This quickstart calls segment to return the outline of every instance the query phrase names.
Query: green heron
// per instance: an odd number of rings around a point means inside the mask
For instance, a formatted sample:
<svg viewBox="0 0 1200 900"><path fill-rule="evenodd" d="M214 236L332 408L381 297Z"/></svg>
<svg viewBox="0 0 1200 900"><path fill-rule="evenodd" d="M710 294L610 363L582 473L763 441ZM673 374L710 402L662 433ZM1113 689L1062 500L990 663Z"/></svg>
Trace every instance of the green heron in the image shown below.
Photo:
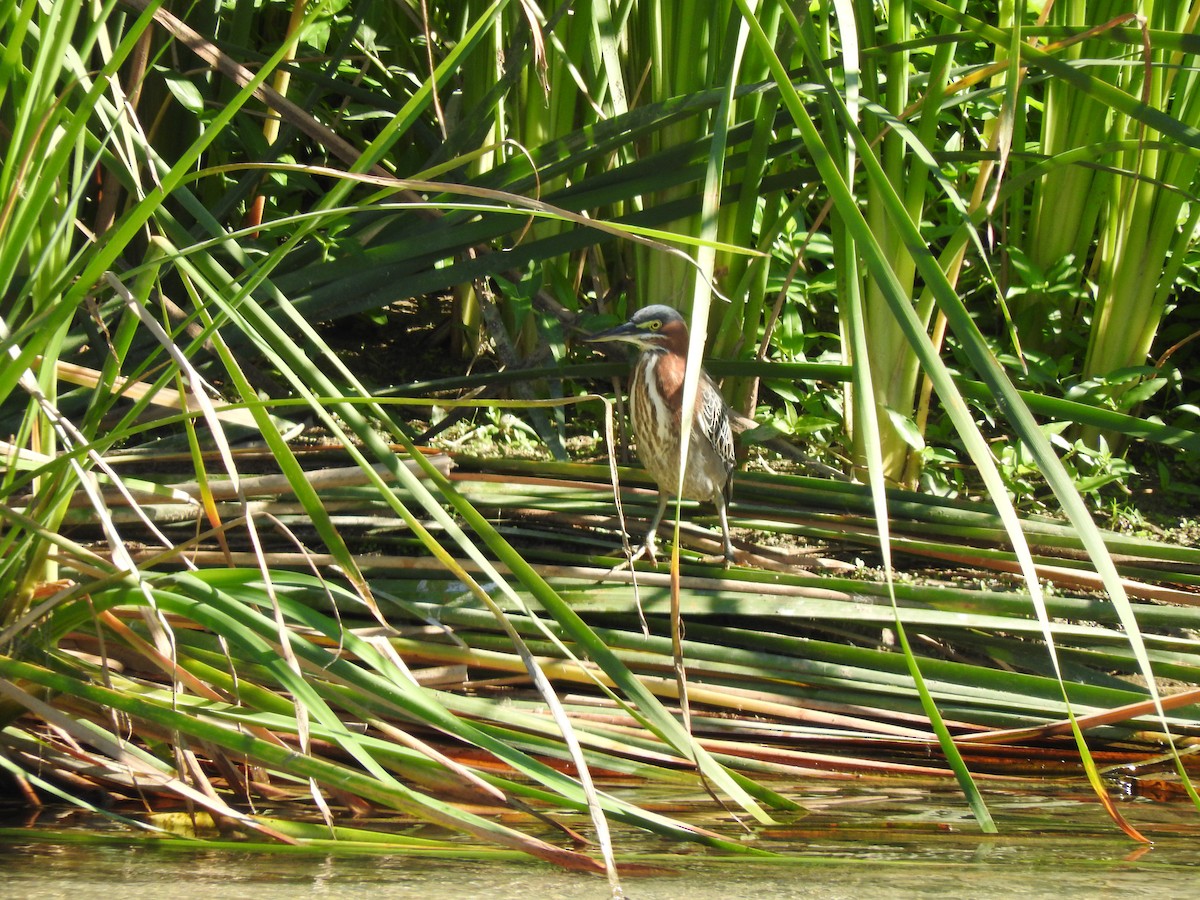
<svg viewBox="0 0 1200 900"><path fill-rule="evenodd" d="M659 503L644 542L644 551L654 561L656 533L670 496L678 491L683 387L689 340L688 327L678 311L664 305L653 305L637 311L626 323L588 338L592 342L623 342L635 345L640 352L634 364L629 393L632 419L639 457L658 485ZM701 370L682 488L682 498L712 501L716 506L723 532L725 560L730 563L735 558L727 521L727 502L730 496L735 457L729 410L715 382Z"/></svg>

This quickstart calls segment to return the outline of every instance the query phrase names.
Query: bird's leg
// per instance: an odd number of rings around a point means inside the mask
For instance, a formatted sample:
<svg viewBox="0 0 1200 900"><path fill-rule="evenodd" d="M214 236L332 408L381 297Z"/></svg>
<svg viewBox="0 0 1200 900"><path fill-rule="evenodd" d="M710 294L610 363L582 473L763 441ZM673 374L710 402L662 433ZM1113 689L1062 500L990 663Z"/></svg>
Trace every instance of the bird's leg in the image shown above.
<svg viewBox="0 0 1200 900"><path fill-rule="evenodd" d="M724 546L725 568L735 561L735 552L732 544L728 522L726 497L723 492L718 492L714 498L722 530Z"/></svg>
<svg viewBox="0 0 1200 900"><path fill-rule="evenodd" d="M609 574L620 571L643 557L647 556L653 565L657 565L656 550L656 541L657 529L665 512L667 501L666 495L660 491L658 506L650 527L642 544L631 554L627 560L614 567Z"/></svg>
<svg viewBox="0 0 1200 900"><path fill-rule="evenodd" d="M658 494L658 504L656 512L651 522L644 541L642 549L638 554L639 557L643 551L647 555L652 564L657 564L656 555L656 547L657 529L664 515L668 501L668 495L661 489Z"/></svg>

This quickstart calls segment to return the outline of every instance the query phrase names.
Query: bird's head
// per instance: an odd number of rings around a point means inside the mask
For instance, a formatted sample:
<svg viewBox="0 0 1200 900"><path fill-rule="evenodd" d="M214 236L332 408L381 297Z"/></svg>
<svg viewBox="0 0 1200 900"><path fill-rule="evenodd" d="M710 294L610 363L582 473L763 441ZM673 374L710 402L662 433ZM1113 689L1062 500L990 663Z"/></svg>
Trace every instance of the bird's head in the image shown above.
<svg viewBox="0 0 1200 900"><path fill-rule="evenodd" d="M622 342L635 345L641 350L660 348L672 348L680 352L686 352L688 333L686 323L677 311L665 305L652 305L639 310L625 323L585 339L589 342Z"/></svg>

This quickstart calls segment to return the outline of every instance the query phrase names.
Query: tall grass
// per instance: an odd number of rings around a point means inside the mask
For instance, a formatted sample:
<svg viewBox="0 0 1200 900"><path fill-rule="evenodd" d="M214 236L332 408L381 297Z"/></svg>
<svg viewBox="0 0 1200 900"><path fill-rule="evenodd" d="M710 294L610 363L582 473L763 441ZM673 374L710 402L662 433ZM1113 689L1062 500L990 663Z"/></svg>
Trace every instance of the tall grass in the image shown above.
<svg viewBox="0 0 1200 900"><path fill-rule="evenodd" d="M282 840L293 839L240 807L263 796L309 802L329 819L369 803L617 881L609 820L739 853L746 845L629 803L592 783L592 768L705 790L760 822L796 804L755 777L806 771L807 761L765 764L754 747L731 747L711 709L747 704L781 726L773 738L797 754L808 703L872 710L853 726L942 749L985 830L994 827L970 768L972 742L1003 728L1051 741L1065 728L1097 790L1087 736L1146 744L1149 727L1174 740L1193 735L1193 717L1161 703L1155 673L1195 681L1194 652L1169 633L1194 624L1184 605L1164 616L1140 600L1153 567L1176 566L1156 596L1176 604L1192 595L1191 558L1101 533L960 295L981 289L988 216L1017 215L1027 186L1068 170L1087 143L1051 148L1002 175L1021 120L1052 122L1073 91L1088 90L1089 113L1119 126L1097 222L1132 196L1174 223L1151 239L1170 275L1190 235L1179 192L1190 189L1190 78L1184 13L1156 20L1151 114L1135 102L1144 68L1120 67L1111 83L1029 44L1020 8L1001 28L938 2L816 5L798 19L785 3L543 5L514 0L460 4L199 4L185 18L147 0L81 4L11 1L4 17L0 90L5 166L0 170L1 420L7 435L0 495L0 764L34 790L89 803L65 776L82 768L99 788L123 799L149 788ZM698 709L685 729L667 641L635 626L638 603L664 628L661 572L628 589L607 583L608 473L564 463L551 484L490 462L501 488L415 446L407 416L462 403L532 409L597 399L563 396L570 331L612 287L632 282L631 301L686 305L727 365L729 398L749 410L759 375L848 380L851 463L869 484L816 490L789 477L740 479L739 521L869 547L890 575L878 586L804 575L753 546L759 566L717 583L681 549L673 604L692 619L682 647ZM484 337L514 371L478 382L495 393L522 380L523 401L451 399L402 358L386 399L331 347L331 335L413 299L456 295L466 347ZM832 248L838 292L808 294L842 322L843 367L751 365L799 233ZM958 505L888 490L920 465L920 380L926 377L993 499L952 522L958 537L928 538ZM1017 514L967 400L983 392L1033 456L1071 523L1067 533ZM1020 573L1024 586L1007 592L912 592L890 579L891 547ZM534 832L552 814L587 812L599 853L566 852ZM1112 413L1087 420L1178 443L1199 438ZM1043 593L1048 575L1107 594L1102 609ZM818 623L814 639L777 626L797 597ZM983 386L948 369L942 325ZM1060 540L1092 561L1083 575L1044 550ZM1113 27L1078 47L1127 46L1137 32ZM1096 268L1117 272L1130 249L1099 244ZM982 659L964 670L944 657L969 642ZM1050 189L1031 186L1033 219L1049 216ZM1107 548L1115 545L1142 568L1118 573ZM625 509L646 503L621 470ZM566 417L545 418L540 437L550 445ZM304 426L320 436L315 451L291 439ZM1146 687L1113 684L1112 671L1140 675ZM883 628L898 634L901 653L878 647ZM473 809L508 806L515 826ZM768 581L787 603L758 605ZM1036 106L1042 81L1066 92ZM960 122L996 108L1000 124ZM866 750L843 765L870 769Z"/></svg>

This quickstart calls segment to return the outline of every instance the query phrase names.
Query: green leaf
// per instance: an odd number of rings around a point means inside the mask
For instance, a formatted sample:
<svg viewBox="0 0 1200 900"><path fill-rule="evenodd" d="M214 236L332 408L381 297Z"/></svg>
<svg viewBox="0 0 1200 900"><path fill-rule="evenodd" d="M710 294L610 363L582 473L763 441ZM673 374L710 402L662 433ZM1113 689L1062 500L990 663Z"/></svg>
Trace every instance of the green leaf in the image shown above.
<svg viewBox="0 0 1200 900"><path fill-rule="evenodd" d="M179 103L188 111L198 115L204 112L204 99L202 93L192 81L183 75L160 66L154 66L155 70L161 75L167 88Z"/></svg>

